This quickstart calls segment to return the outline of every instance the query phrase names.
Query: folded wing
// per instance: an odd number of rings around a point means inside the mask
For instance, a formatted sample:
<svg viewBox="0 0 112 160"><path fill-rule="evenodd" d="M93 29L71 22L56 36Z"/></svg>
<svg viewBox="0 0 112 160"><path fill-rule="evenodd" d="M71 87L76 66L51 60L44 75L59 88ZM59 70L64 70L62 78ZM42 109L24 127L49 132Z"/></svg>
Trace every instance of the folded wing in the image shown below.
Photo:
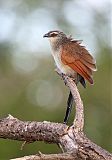
<svg viewBox="0 0 112 160"><path fill-rule="evenodd" d="M62 53L61 54L61 59L63 64L64 62L64 64L69 66L70 67L75 71L78 73L92 84L93 84L92 72L97 70L96 66L96 62L95 60L84 47L79 44L78 41L71 41L63 45Z"/></svg>

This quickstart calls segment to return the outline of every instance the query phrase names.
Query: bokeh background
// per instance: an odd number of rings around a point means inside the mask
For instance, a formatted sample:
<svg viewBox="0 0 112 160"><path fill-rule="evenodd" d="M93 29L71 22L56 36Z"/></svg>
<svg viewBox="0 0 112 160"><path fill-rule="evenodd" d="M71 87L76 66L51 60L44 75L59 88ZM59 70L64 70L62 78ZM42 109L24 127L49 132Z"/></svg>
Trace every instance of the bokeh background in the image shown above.
<svg viewBox="0 0 112 160"><path fill-rule="evenodd" d="M111 60L110 21L111 10L110 6L111 1L105 0L60 0L0 0L0 118L6 117L9 114L22 120L39 121L45 121L62 122L64 117L66 106L67 97L69 92L68 88L64 84L60 77L54 71L55 67L53 59L50 53L50 46L47 39L43 39L43 35L50 30L58 29L63 31L68 35L72 34L75 39L83 40L83 43L94 57L96 58L98 71L94 75L94 79L95 83L93 87L88 84L86 89L85 89L79 85L80 93L84 103L85 117L85 132L90 139L110 152L112 151L112 123L111 82ZM26 155L35 154L39 151L46 153L57 153L61 152L57 145L51 144L46 144L42 142L37 142L30 144L26 144L22 150L20 150L22 142L0 139L0 159L5 160L10 158L19 157ZM69 121L71 125L74 115L74 108Z"/></svg>

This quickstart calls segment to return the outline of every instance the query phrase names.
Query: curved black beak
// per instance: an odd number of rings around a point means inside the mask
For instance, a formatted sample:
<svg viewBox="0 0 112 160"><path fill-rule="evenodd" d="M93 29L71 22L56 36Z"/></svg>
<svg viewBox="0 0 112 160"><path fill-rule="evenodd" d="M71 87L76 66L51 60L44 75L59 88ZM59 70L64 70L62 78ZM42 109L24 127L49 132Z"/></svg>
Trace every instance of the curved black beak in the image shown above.
<svg viewBox="0 0 112 160"><path fill-rule="evenodd" d="M48 37L49 37L49 34L47 32L44 36L43 34L43 38Z"/></svg>

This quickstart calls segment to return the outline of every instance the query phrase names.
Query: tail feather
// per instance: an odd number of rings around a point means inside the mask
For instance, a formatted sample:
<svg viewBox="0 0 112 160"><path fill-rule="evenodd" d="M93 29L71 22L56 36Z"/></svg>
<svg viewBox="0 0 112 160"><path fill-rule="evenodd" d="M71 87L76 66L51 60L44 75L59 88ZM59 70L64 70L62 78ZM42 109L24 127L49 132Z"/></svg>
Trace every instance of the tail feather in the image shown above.
<svg viewBox="0 0 112 160"><path fill-rule="evenodd" d="M85 80L81 75L80 78L80 82L84 88L86 88L86 84Z"/></svg>

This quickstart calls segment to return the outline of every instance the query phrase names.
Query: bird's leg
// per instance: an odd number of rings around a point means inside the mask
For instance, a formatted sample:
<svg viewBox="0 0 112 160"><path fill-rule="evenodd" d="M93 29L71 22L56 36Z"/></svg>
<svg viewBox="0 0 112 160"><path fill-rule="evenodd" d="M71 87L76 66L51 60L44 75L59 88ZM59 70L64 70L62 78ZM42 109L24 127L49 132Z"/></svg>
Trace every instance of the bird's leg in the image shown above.
<svg viewBox="0 0 112 160"><path fill-rule="evenodd" d="M67 106L66 113L64 119L64 123L66 124L69 118L72 108L73 101L73 97L71 92L70 90L69 96L67 102Z"/></svg>
<svg viewBox="0 0 112 160"><path fill-rule="evenodd" d="M65 74L61 72L59 68L56 68L55 70L62 78L66 86L66 81L67 75L65 75ZM66 77L65 78L65 76L66 76Z"/></svg>

